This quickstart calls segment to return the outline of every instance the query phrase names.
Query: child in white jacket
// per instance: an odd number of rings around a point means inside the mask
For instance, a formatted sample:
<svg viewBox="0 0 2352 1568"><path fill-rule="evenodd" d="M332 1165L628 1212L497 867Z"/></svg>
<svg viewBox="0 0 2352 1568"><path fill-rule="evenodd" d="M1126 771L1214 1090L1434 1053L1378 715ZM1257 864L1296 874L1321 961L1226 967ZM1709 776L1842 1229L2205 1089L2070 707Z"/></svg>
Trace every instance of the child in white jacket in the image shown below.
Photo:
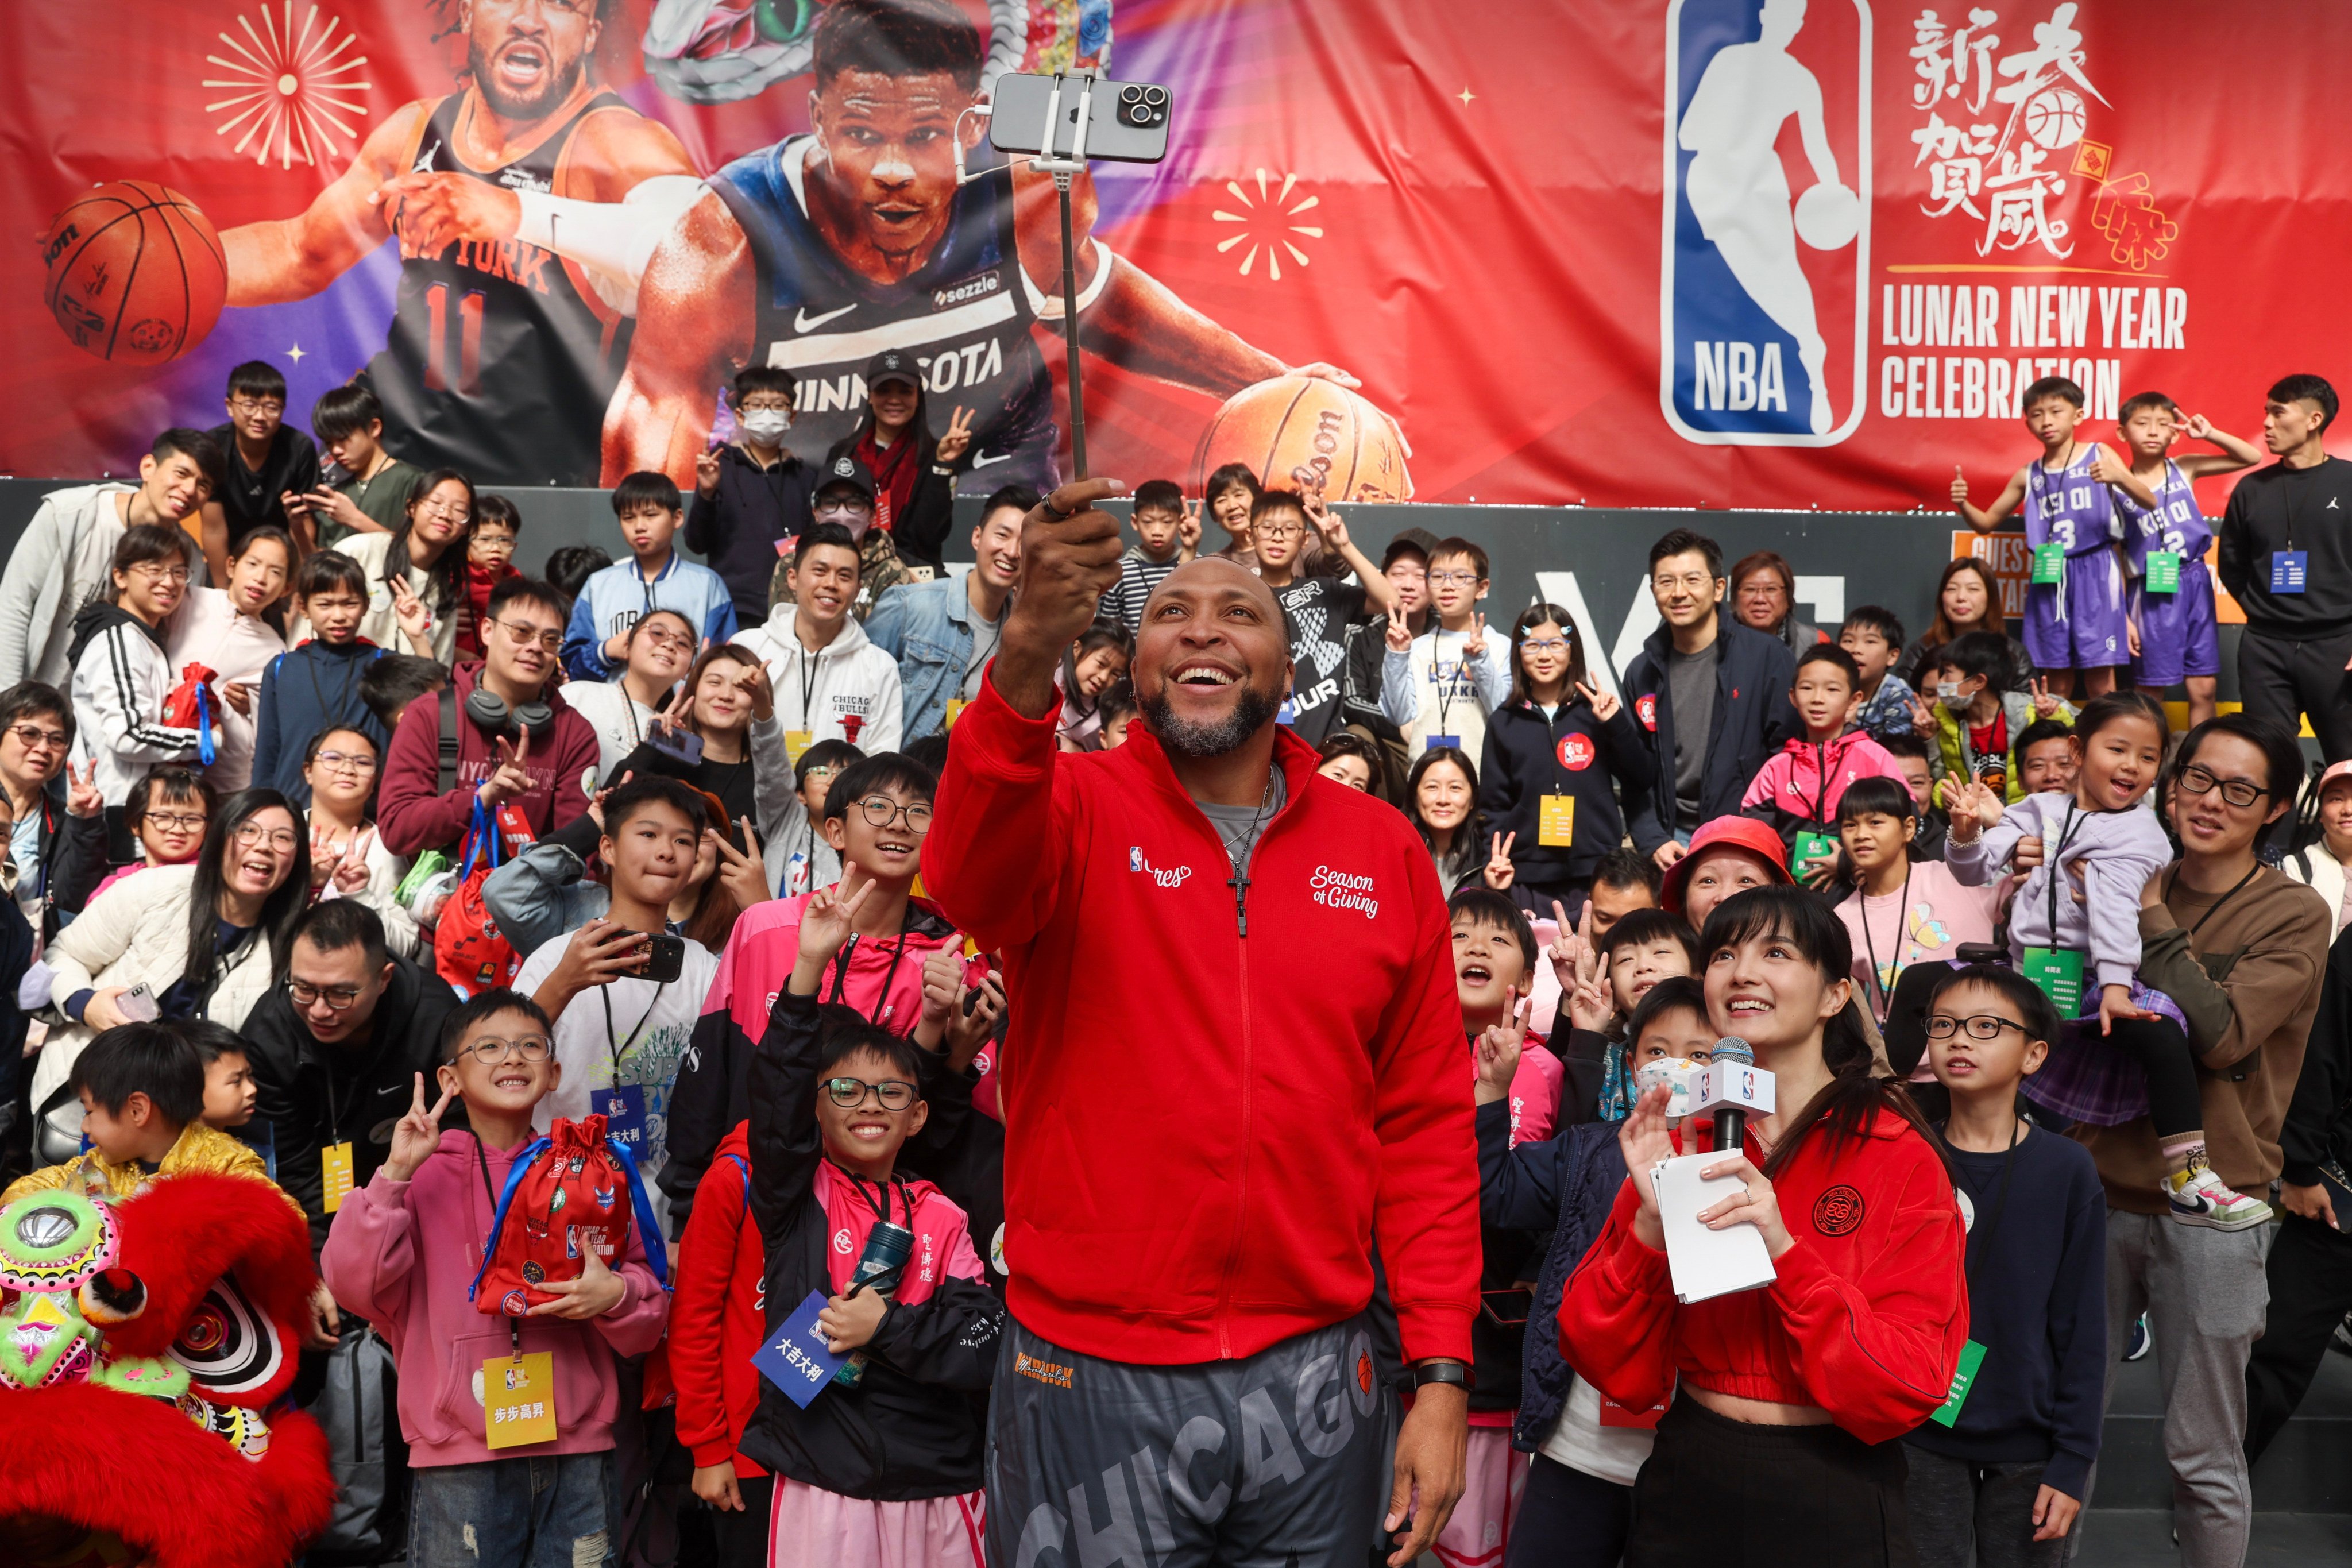
<svg viewBox="0 0 2352 1568"><path fill-rule="evenodd" d="M196 557L192 540L179 527L143 524L126 530L111 558L111 595L85 607L76 617L68 655L72 668L69 693L76 721L76 750L94 765L94 778L112 822L118 822L131 785L158 763L201 762L205 737L195 729L163 723L164 701L180 679L166 651L163 624L185 598Z"/></svg>

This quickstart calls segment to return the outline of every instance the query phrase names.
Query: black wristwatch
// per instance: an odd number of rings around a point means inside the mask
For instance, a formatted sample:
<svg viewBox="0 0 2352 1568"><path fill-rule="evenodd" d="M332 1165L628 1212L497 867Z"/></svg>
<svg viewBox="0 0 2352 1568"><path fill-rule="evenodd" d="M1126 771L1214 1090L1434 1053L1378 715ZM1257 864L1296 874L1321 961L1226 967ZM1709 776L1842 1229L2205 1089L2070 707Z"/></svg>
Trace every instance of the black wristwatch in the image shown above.
<svg viewBox="0 0 2352 1568"><path fill-rule="evenodd" d="M1467 1363L1455 1360L1436 1360L1419 1363L1413 1369L1413 1385L1416 1390L1431 1384L1444 1384L1456 1386L1468 1392L1475 1384L1472 1368Z"/></svg>

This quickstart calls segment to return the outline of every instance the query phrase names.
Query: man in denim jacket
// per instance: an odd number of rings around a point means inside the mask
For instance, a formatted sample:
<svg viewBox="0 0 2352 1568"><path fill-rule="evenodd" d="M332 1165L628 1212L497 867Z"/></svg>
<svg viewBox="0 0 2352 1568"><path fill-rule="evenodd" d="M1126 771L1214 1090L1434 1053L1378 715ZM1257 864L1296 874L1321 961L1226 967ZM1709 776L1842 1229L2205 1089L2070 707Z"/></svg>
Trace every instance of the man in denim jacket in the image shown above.
<svg viewBox="0 0 2352 1568"><path fill-rule="evenodd" d="M898 661L903 692L903 735L908 742L945 731L979 691L984 668L996 648L1009 596L1019 574L1022 520L1039 500L1034 489L1010 485L990 495L971 538L975 566L959 581L952 574L929 582L901 584L886 591L865 623L866 637Z"/></svg>

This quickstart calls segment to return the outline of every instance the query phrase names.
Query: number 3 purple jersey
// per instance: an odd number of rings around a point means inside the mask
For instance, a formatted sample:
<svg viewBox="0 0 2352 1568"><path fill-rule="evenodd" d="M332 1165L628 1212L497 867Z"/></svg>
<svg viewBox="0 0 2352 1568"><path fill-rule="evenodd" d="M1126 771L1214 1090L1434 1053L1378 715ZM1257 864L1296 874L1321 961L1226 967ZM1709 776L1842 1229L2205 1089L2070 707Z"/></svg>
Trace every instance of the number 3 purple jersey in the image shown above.
<svg viewBox="0 0 2352 1568"><path fill-rule="evenodd" d="M2053 542L2059 542L2069 556L2083 555L2103 548L2122 535L2115 499L2107 486L2091 478L2090 468L2098 450L2095 445L2081 451L2063 471L2053 472L2038 460L2028 467L2025 526L2029 545L2037 548Z"/></svg>
<svg viewBox="0 0 2352 1568"><path fill-rule="evenodd" d="M2129 661L2122 573L2113 547L2121 529L2110 488L2090 477L2096 447L2083 449L2063 470L2053 472L2038 460L2028 466L2024 517L2028 543L2035 548L2056 542L2065 554L2063 584L2033 584L2028 588L2022 630L2024 643L2036 668L2045 671L2120 666Z"/></svg>
<svg viewBox="0 0 2352 1568"><path fill-rule="evenodd" d="M2214 589L2205 557L2212 534L2195 498L2192 483L2169 459L2153 508L2143 508L2123 496L2116 500L2126 525L2125 547L2135 575L2145 581L2147 554L2162 549L2180 554L2179 590L2170 594L2150 593L2139 585L2134 594L2143 650L2135 663L2135 683L2153 687L2174 686L2186 678L2218 676L2220 664Z"/></svg>

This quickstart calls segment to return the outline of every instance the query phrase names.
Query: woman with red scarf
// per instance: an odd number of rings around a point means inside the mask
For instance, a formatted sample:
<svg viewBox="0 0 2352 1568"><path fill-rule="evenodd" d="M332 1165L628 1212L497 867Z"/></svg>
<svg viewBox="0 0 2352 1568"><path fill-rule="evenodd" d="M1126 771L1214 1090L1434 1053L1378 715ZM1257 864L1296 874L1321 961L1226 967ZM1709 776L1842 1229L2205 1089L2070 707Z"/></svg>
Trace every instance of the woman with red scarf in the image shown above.
<svg viewBox="0 0 2352 1568"><path fill-rule="evenodd" d="M869 409L857 431L828 449L822 472L830 472L835 460L845 455L863 462L874 478L877 493L873 527L887 536L902 563L942 570L941 549L950 525L955 482L970 444L971 410L956 408L945 435L932 436L919 368L912 353L887 349L873 357L864 372Z"/></svg>

